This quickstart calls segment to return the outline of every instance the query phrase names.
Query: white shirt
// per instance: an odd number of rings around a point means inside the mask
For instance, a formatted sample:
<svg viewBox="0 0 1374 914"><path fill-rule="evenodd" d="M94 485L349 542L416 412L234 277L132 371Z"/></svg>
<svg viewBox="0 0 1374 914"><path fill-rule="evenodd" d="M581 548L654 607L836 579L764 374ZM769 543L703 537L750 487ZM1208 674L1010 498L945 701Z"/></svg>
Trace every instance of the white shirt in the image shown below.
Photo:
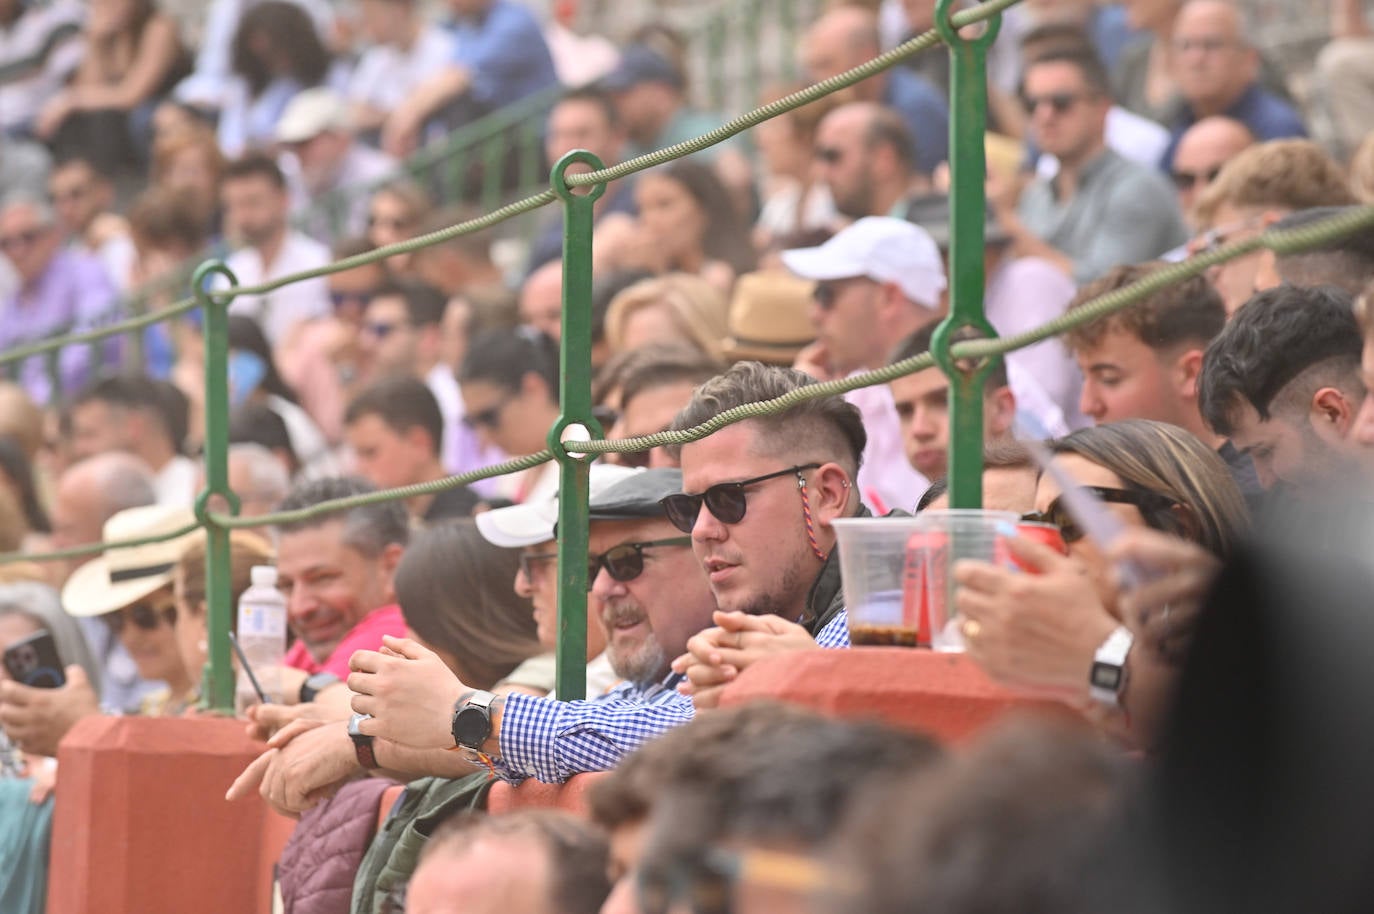
<svg viewBox="0 0 1374 914"><path fill-rule="evenodd" d="M0 84L0 131L27 126L39 113L43 105L61 89L83 55L84 43L79 30L85 18L84 4L59 0L49 4L29 3L11 27L0 26L0 64L16 64L27 61L39 65L34 69L26 69L23 75ZM50 37L62 35L43 59L39 59ZM29 188L33 192L41 192L44 188Z"/></svg>
<svg viewBox="0 0 1374 914"><path fill-rule="evenodd" d="M193 505L197 494L198 468L195 462L183 455L177 455L170 460L155 474L154 485L156 504L164 506L189 507Z"/></svg>
<svg viewBox="0 0 1374 914"><path fill-rule="evenodd" d="M340 475L343 471L342 463L330 449L327 441L317 425L304 410L290 401L276 395L268 395L267 406L280 416L284 424L299 466L298 479L317 479Z"/></svg>
<svg viewBox="0 0 1374 914"><path fill-rule="evenodd" d="M326 278L317 277L287 285L265 296L238 296L231 302L230 314L242 314L256 319L273 348L281 345L297 325L304 321L332 313ZM276 261L268 267L257 248L243 248L230 255L226 262L241 286L255 285L301 271L319 267L330 263L329 250L322 244L295 230L288 230Z"/></svg>
<svg viewBox="0 0 1374 914"><path fill-rule="evenodd" d="M345 96L349 102L368 106L388 113L407 99L417 86L453 61L454 38L436 25L426 25L421 29L413 46L407 50L389 45L373 45L363 51L348 83Z"/></svg>
<svg viewBox="0 0 1374 914"><path fill-rule="evenodd" d="M857 483L861 500L877 515L896 509L911 511L930 483L926 477L913 468L907 459L903 445L901 425L890 388L886 383L847 392L844 399L860 410L867 439Z"/></svg>

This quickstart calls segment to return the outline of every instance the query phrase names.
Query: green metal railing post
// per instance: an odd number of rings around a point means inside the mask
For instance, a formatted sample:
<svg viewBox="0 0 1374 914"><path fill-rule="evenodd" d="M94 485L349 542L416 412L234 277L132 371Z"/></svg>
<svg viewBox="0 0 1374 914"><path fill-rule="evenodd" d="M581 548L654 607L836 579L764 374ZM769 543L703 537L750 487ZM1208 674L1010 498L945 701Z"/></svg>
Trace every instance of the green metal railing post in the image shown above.
<svg viewBox="0 0 1374 914"><path fill-rule="evenodd" d="M996 336L984 313L984 239L986 162L984 137L987 115L986 55L1001 26L1000 12L987 21L982 34L968 39L960 35L949 20L959 0L938 0L934 26L948 46L951 57L950 146L951 191L950 196L951 237L949 263L951 302L950 313L933 334L931 353L949 380L950 424L949 492L951 508L976 508L981 506L984 384L995 363L991 358L972 363L954 359L950 351L951 343L964 339Z"/></svg>
<svg viewBox="0 0 1374 914"><path fill-rule="evenodd" d="M230 530L211 519L210 499L217 496L226 501L230 515L238 515L239 501L228 485L228 430L230 409L228 383L228 308L233 293L211 293L208 284L215 275L224 276L231 287L238 285L237 278L222 261L210 260L200 265L194 272L192 281L195 297L202 307L205 369L205 439L204 443L206 488L196 499L195 515L207 534L206 571L207 624L209 639L209 658L202 685L202 704L209 709L233 713L235 701L235 679L228 638L232 612Z"/></svg>
<svg viewBox="0 0 1374 914"><path fill-rule="evenodd" d="M586 150L575 150L564 155L552 169L551 184L564 205L563 280L562 284L560 417L548 434L548 446L561 466L558 514L558 641L556 657L557 696L563 701L585 698L586 668L588 517L590 456L569 454L562 442L590 436L602 437L602 430L592 415L591 384L592 377L591 356L592 243L594 203L607 189L603 182L579 194L566 183L566 168L580 162L598 171L604 166L596 156Z"/></svg>

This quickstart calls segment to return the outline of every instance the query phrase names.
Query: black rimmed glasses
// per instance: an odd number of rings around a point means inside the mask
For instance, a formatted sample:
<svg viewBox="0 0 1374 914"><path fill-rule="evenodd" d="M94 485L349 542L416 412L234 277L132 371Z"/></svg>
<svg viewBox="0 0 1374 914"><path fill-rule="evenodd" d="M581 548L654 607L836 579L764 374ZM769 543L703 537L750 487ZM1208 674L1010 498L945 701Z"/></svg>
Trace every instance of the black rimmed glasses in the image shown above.
<svg viewBox="0 0 1374 914"><path fill-rule="evenodd" d="M587 584L589 591L601 568L605 569L612 579L619 582L627 582L638 578L644 571L644 549L669 546L689 546L692 541L690 536L681 536L651 541L621 543L598 556L593 556L589 559Z"/></svg>
<svg viewBox="0 0 1374 914"><path fill-rule="evenodd" d="M1055 115L1064 115L1080 101L1087 97L1084 93L1066 92L1060 93L1051 93L1039 96L1026 95L1022 97L1022 103L1027 114L1032 116L1041 105L1048 105Z"/></svg>
<svg viewBox="0 0 1374 914"><path fill-rule="evenodd" d="M1082 486L1084 490L1095 495L1101 502L1133 505L1139 509L1149 523L1149 514L1170 510L1179 504L1176 500L1158 493L1137 489L1123 489L1093 486ZM1065 506L1062 497L1054 499L1045 512L1031 512L1021 516L1024 522L1049 524L1058 527L1066 545L1082 539L1085 535Z"/></svg>
<svg viewBox="0 0 1374 914"><path fill-rule="evenodd" d="M660 501L670 522L684 533L691 534L703 504L716 519L725 524L737 524L743 520L747 507L747 488L769 480L795 474L800 489L805 487L805 479L802 475L803 471L820 468L819 462L789 467L772 473L734 482L719 483L698 494L676 494L667 496Z"/></svg>

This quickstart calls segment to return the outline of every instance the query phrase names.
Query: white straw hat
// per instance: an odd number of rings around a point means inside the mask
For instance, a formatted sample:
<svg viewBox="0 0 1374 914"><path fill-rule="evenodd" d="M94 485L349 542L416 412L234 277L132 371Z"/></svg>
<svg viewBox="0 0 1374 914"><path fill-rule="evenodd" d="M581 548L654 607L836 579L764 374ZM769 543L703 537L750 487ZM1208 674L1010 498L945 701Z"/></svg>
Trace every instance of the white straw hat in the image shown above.
<svg viewBox="0 0 1374 914"><path fill-rule="evenodd" d="M154 593L172 581L174 567L189 544L204 532L198 529L170 540L132 547L108 549L100 556L89 561L76 570L66 582L61 595L64 609L71 615L79 617L97 616L119 610ZM110 517L103 526L102 540L110 542L155 536L184 528L195 522L194 514L184 508L154 505L124 510Z"/></svg>

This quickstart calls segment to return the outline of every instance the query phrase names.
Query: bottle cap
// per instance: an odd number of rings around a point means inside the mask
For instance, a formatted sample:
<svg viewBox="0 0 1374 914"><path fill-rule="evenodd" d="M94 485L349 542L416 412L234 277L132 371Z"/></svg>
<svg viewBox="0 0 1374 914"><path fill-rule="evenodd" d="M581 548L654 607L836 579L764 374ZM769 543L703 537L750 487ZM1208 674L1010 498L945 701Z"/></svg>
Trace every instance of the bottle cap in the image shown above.
<svg viewBox="0 0 1374 914"><path fill-rule="evenodd" d="M252 586L257 587L268 587L275 588L277 584L277 570L275 566L267 565L259 565L251 567L250 574L250 578Z"/></svg>

